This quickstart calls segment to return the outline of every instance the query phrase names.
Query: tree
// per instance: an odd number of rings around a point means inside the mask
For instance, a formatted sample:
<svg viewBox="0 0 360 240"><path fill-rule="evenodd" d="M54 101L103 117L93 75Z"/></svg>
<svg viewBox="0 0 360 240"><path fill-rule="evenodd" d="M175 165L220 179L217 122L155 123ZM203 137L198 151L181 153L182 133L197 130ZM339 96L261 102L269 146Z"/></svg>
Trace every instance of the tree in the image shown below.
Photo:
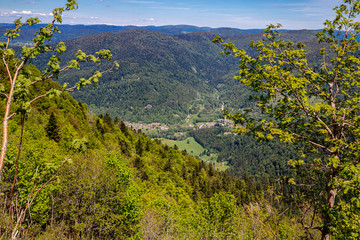
<svg viewBox="0 0 360 240"><path fill-rule="evenodd" d="M124 122L122 120L120 123L120 129L122 133L126 136L130 135L129 134L128 130Z"/></svg>
<svg viewBox="0 0 360 240"><path fill-rule="evenodd" d="M0 97L4 104L2 126L2 144L0 156L0 181L7 153L9 134L9 122L14 116L19 115L21 128L18 147L13 166L14 172L13 184L12 184L8 201L9 203L9 225L6 230L13 240L17 238L28 210L41 190L54 180L60 171L75 152L71 153L69 157L65 159L60 167L48 180L43 183L34 184L32 191L27 197L28 200L24 208L18 208L18 214L14 215L13 197L19 168L19 162L22 146L24 123L27 114L33 103L42 98L47 96L49 97L58 96L64 91L72 91L77 90L89 84L96 85L102 74L112 71L118 67L118 63L114 62L113 66L107 70L103 71L97 71L88 79L82 78L70 88L67 83L62 87L54 85L47 90L41 93L36 91L36 87L43 82L47 82L54 78L58 78L60 73L71 69L80 69L80 63L92 62L100 65L102 58L110 61L112 56L110 50L101 50L94 55L88 55L79 50L76 55L76 59L64 64L60 68L60 56L66 49L65 43L61 42L56 45L50 45L53 34L60 32L54 23L61 23L63 12L76 9L78 4L76 0L67 0L66 6L62 8L57 8L52 11L53 17L52 22L38 30L35 35L32 46L23 46L21 50L17 53L11 47L11 42L18 37L22 27L26 25L34 25L41 21L37 18L31 18L22 23L21 18L14 21L15 28L6 30L7 42L0 43ZM36 58L48 54L52 55L47 64L47 69L40 73L34 66L30 65L31 61ZM51 129L54 125L54 118L50 118L50 123L47 128L47 133L51 135L50 137L56 141L60 140L56 129ZM74 149L82 148L79 140L74 140ZM20 60L14 57L20 55Z"/></svg>
<svg viewBox="0 0 360 240"><path fill-rule="evenodd" d="M299 179L289 179L290 183L302 187L302 193L313 193L312 198L302 199L302 204L305 213L311 212L312 216L303 218L303 226L308 229L316 229L321 231L322 239L330 239L330 235L342 239L359 239L359 227L360 205L360 99L360 65L358 36L360 31L360 23L355 20L360 12L360 2L353 0L344 0L343 4L335 8L336 16L332 21L326 20L324 29L316 35L321 47L320 53L322 60L315 63L310 63L303 43L286 42L279 38L280 34L277 30L281 25L269 25L264 34L262 40L250 43L250 48L256 51L255 56L251 56L242 49L238 49L231 43L226 43L218 36L214 41L222 44L224 48L223 54L234 54L240 61L240 73L235 78L239 80L254 92L252 98L261 112L261 117L257 116L248 109L236 114L226 113L236 124L235 129L239 134L246 133L261 141L277 138L284 142L297 143L302 149L304 158L311 153L320 157L313 158L311 162L306 162L302 159L288 161L292 166L297 168L304 177ZM321 219L317 226L317 219Z"/></svg>
<svg viewBox="0 0 360 240"><path fill-rule="evenodd" d="M209 203L209 211L208 218L211 225L211 231L213 234L214 239L223 239L230 238L234 234L233 223L234 214L236 209L236 202L234 196L228 193L220 192L221 193L216 193L210 198Z"/></svg>
<svg viewBox="0 0 360 240"><path fill-rule="evenodd" d="M15 115L28 110L33 102L43 97L48 96L50 97L62 93L57 89L51 89L45 94L33 97L29 93L28 89L36 84L52 78L57 78L60 73L72 69L80 69L80 63L88 62L101 63L101 58L110 61L112 56L110 50L101 50L94 55L88 55L79 50L76 55L76 59L69 62L60 68L60 55L67 49L63 42L58 43L56 47L49 45L54 33L60 32L55 23L62 23L62 13L78 8L78 4L76 0L67 0L66 6L61 8L57 8L52 11L53 17L52 22L38 30L35 35L32 47L24 46L19 54L22 59L15 59L15 50L11 48L10 44L14 38L18 37L22 27L26 25L34 25L41 21L37 18L29 18L23 23L20 18L14 21L15 29L7 29L5 35L8 41L0 43L1 68L5 69L4 74L1 75L0 94L6 102L2 124L2 146L0 156L0 180L7 150L9 132L8 131L9 120ZM53 53L49 60L47 69L42 72L42 75L33 80L29 76L30 74L26 67L32 60L46 53ZM74 86L69 87L65 83L62 90L73 91L89 84L96 85L103 73L109 72L118 67L116 61L112 68L102 72L96 71L89 79L81 78ZM13 101L17 102L18 107L15 111L11 109Z"/></svg>
<svg viewBox="0 0 360 240"><path fill-rule="evenodd" d="M57 142L59 142L61 137L60 134L60 128L58 124L55 116L54 113L51 113L48 124L46 126L46 131L49 138Z"/></svg>

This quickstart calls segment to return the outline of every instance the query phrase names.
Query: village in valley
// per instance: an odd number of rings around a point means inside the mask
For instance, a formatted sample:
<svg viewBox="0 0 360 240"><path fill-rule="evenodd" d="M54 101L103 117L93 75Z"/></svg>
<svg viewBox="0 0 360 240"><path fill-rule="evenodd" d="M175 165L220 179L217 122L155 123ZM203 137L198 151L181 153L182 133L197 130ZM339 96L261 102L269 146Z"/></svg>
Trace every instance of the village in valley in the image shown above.
<svg viewBox="0 0 360 240"><path fill-rule="evenodd" d="M159 139L162 143L172 147L179 148L180 150L185 151L206 162L213 165L216 168L220 170L225 170L229 167L226 162L217 162L217 153L208 151L195 140L189 133L192 131L217 127L221 127L227 129L223 133L224 135L235 134L232 130L234 125L232 121L225 118L209 122L195 122L190 120L192 120L190 115L188 115L185 120L178 124L172 125L168 125L164 123L157 122L147 123L140 123L124 122L128 128L144 132L147 135L154 139Z"/></svg>
<svg viewBox="0 0 360 240"><path fill-rule="evenodd" d="M226 119L219 119L215 121L209 122L207 122L189 123L190 115L188 115L188 116L183 124L180 124L173 126L158 122L148 123L140 123L124 122L127 127L135 129L140 129L145 131L154 130L159 130L166 131L173 127L178 127L190 129L195 130L197 130L205 128L211 128L217 126L227 127L232 128L234 123L230 120Z"/></svg>

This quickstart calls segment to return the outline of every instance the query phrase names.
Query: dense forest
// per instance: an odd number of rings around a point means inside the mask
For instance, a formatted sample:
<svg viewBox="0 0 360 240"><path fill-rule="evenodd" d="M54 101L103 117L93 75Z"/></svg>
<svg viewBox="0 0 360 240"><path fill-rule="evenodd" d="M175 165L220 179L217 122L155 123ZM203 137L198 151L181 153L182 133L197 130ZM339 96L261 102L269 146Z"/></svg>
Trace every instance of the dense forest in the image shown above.
<svg viewBox="0 0 360 240"><path fill-rule="evenodd" d="M71 60L79 49L92 54L102 47L111 50L113 57L120 65L119 70L103 76L96 88L89 88L85 91L71 93L74 98L88 104L90 110L98 114L108 113L113 117L117 116L125 121L134 122L160 122L170 124L182 123L188 114L202 121L212 121L222 117L221 106L225 105L228 110L236 110L251 106L248 99L251 93L248 88L240 85L233 78L237 70L238 61L234 58L221 56L221 47L210 41L216 36L216 32L194 32L183 34L172 35L160 32L137 29L124 30L126 31L100 33L67 40L65 43L67 47L67 51L63 53L61 59L65 63ZM302 30L282 32L282 37L287 40L305 41L311 50L308 54L316 60L315 53L319 48L314 37L316 31ZM245 32L239 36L224 33L232 31L229 29L225 29L220 32L225 34L226 39L246 49L251 41L261 39L262 33ZM61 83L66 82L75 83L79 78L89 76L93 70L92 66L88 66L79 71L71 71L63 73L57 80ZM45 55L32 61L40 69L46 69L49 56ZM109 66L105 64L100 68L104 69Z"/></svg>
<svg viewBox="0 0 360 240"><path fill-rule="evenodd" d="M218 153L217 162L228 162L226 163L232 167L228 170L232 175L241 176L245 173L261 178L267 175L273 177L286 176L290 175L292 171L287 161L291 159L296 159L300 157L298 150L291 145L282 143L279 141L272 141L264 143L259 143L253 138L245 135L241 136L230 134L224 135L225 129L221 127L214 127L193 131L189 134L194 137L197 142L206 147L211 151Z"/></svg>
<svg viewBox="0 0 360 240"><path fill-rule="evenodd" d="M9 226L18 227L17 237L43 239L66 238L97 239L178 239L197 238L201 239L224 238L254 239L258 237L292 239L296 236L305 235L296 219L286 215L281 215L281 207L276 202L275 185L265 187L249 176L232 178L227 172L218 172L214 167L196 159L185 152L163 145L160 141L151 139L140 132L128 129L119 118L112 119L107 113L98 117L89 113L86 105L76 101L65 92L58 97L43 98L36 103L26 117L24 132L24 139L15 188L12 197L14 199L13 226L10 222L9 205L10 191L15 172L14 163L17 151L17 140L21 131L20 116L15 116L10 125L11 136L9 142L9 149L0 187L2 195L1 202L2 215L1 222L1 234L6 237L9 232ZM30 89L32 95L40 95L50 88L60 88L59 84L49 81ZM30 66L34 75L39 74L35 68ZM19 220L22 213L25 214L23 220ZM50 183L44 184L54 176Z"/></svg>
<svg viewBox="0 0 360 240"><path fill-rule="evenodd" d="M52 22L39 28L30 44L28 34L32 34L40 19L14 20L14 28L6 30L7 42L0 43L0 112L2 118L0 165L0 237L6 239L299 239L359 239L360 211L359 122L360 100L359 42L360 28L356 19L360 12L360 1L347 0L336 8L337 18L326 22L322 31L284 31L271 24L261 33L257 30L199 28L191 26L139 27L100 27L66 26L64 38L52 38L61 31L55 23L61 23L63 13L77 8L77 0L68 0L65 7L53 9ZM170 137L185 145L197 147L196 158L170 141ZM128 121L150 124L154 128L134 129ZM81 37L75 39L71 29L82 31ZM26 31L24 38L18 38L22 28Z"/></svg>

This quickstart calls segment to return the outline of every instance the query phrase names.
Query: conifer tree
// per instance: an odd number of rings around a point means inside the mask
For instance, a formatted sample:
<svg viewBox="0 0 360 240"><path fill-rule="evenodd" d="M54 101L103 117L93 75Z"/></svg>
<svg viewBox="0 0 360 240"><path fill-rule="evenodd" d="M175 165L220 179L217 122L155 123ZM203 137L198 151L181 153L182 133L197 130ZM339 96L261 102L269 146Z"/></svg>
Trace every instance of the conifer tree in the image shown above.
<svg viewBox="0 0 360 240"><path fill-rule="evenodd" d="M141 141L140 137L136 144L135 149L136 147L136 153L140 156L142 156L144 149L143 145L143 141Z"/></svg>
<svg viewBox="0 0 360 240"><path fill-rule="evenodd" d="M122 120L120 123L120 129L122 133L126 136L128 136L129 135L128 130L124 122Z"/></svg>
<svg viewBox="0 0 360 240"><path fill-rule="evenodd" d="M97 118L96 121L96 127L99 132L103 135L105 132L105 130L101 120L99 119L101 118Z"/></svg>
<svg viewBox="0 0 360 240"><path fill-rule="evenodd" d="M47 134L49 138L57 142L59 142L61 138L60 132L60 128L58 124L57 120L54 113L51 113L50 117L49 118L48 124L47 124L45 129L46 129Z"/></svg>
<svg viewBox="0 0 360 240"><path fill-rule="evenodd" d="M112 129L113 127L113 122L111 116L107 113L106 113L103 118L104 122L108 127Z"/></svg>

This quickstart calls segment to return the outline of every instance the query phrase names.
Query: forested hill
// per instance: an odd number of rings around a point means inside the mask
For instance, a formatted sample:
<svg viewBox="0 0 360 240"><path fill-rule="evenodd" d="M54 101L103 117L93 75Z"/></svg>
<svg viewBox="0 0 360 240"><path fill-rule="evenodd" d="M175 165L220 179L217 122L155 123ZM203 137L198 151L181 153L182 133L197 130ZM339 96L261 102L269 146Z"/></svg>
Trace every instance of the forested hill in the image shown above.
<svg viewBox="0 0 360 240"><path fill-rule="evenodd" d="M186 153L162 144L126 127L118 118L112 119L109 115L97 116L88 113L86 105L77 102L66 91L56 98L40 98L26 115L24 137L13 197L16 215L25 210L29 199L36 195L19 226L18 238L44 239L164 239L170 236L175 239L205 238L218 239L237 239L243 236L262 237L272 237L273 231L261 228L261 221L266 221L268 214L277 217L274 205L266 200L267 194L262 187L249 177L235 179L194 158ZM0 220L0 235L7 236L9 227L9 199L11 186L15 175L15 161L20 133L20 114L16 114L11 120L9 128L11 132L6 162L0 184L1 197L0 204L3 214ZM278 216L276 224L276 230L280 226L278 234L290 239L300 234L298 224L286 216ZM50 88L61 88L50 80L27 89L32 96L42 95ZM32 71L31 79L35 79L40 73L32 66L26 66L27 71ZM1 110L6 102L1 101ZM256 213L257 219L251 218ZM14 221L20 219L15 216Z"/></svg>
<svg viewBox="0 0 360 240"><path fill-rule="evenodd" d="M55 34L53 38L55 42L63 41L79 37L94 34L108 32L112 32L114 33L133 29L137 29L153 31L160 32L173 35L189 33L201 31L206 32L213 32L217 34L225 35L230 36L236 36L245 35L264 31L261 29L247 29L225 28L219 28L201 27L189 25L176 25L154 26L131 26L133 25L125 26L103 25L69 25L63 24L57 26L60 30L62 34ZM19 38L15 39L13 44L22 45L27 43L31 43L34 33L38 30L39 26L44 28L45 24L40 24L35 26L24 26L22 29L22 33ZM14 24L4 23L0 23L0 32L5 32L9 28L13 28ZM2 35L0 39L4 38Z"/></svg>
<svg viewBox="0 0 360 240"><path fill-rule="evenodd" d="M183 121L190 112L203 121L211 121L222 116L220 109L223 103L229 108L237 109L247 106L248 91L240 86L233 78L237 68L237 62L234 58L221 56L221 48L210 41L217 35L210 32L195 32L186 34L174 35L144 30L135 29L114 33L101 33L82 37L66 41L68 51L61 57L65 61L73 58L78 49L92 54L96 49L105 48L110 49L113 55L113 59L119 62L120 66L119 70L104 77L96 88L88 88L84 91L73 93L75 98L87 103L92 111L96 113L108 113L113 116L118 116L127 121L132 121L176 123ZM246 48L251 40L261 39L262 33L232 34L234 29L221 29L221 33L228 35L227 40L235 43L240 47ZM307 41L313 45L315 31L283 31L281 36L288 40ZM71 72L64 75L59 81L71 82L90 73L91 69L86 69L79 72ZM40 67L47 62L40 62L35 63Z"/></svg>
<svg viewBox="0 0 360 240"><path fill-rule="evenodd" d="M229 73L236 65L236 60L229 58L225 58L219 54L221 48L210 41L217 35L211 33L200 32L183 35L170 35L157 32L142 30L129 30L116 33L102 33L79 38L67 41L66 43L68 50L62 58L65 62L74 57L77 50L81 49L85 52L90 53L101 48L110 49L114 59L120 64L119 71L105 75L96 88L88 88L84 91L76 92L73 97L89 104L91 110L97 113L108 113L113 116L118 116L127 121L137 121L152 122L156 121L173 123L185 118L191 106L196 105L211 111L215 109L220 109L220 101L214 102L217 98L217 93L211 83ZM87 74L86 70L64 74L60 81L71 82Z"/></svg>

